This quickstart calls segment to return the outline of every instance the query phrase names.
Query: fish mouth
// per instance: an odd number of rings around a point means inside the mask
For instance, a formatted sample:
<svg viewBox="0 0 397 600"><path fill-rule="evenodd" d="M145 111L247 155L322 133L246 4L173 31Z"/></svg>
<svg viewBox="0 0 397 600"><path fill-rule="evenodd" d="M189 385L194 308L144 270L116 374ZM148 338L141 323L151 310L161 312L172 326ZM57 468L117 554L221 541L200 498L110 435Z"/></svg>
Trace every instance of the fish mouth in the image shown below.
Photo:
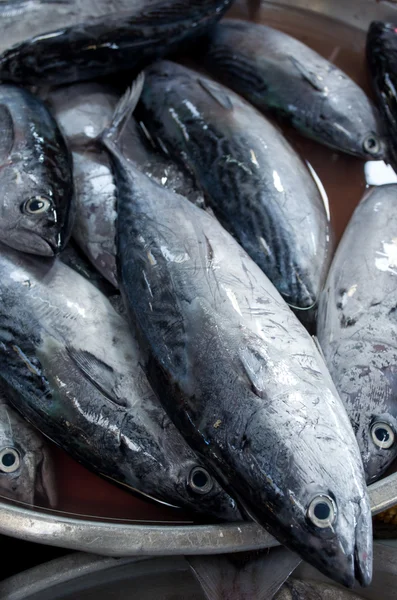
<svg viewBox="0 0 397 600"><path fill-rule="evenodd" d="M30 244L28 239L28 242L26 245L26 252L37 255L48 257L53 257L60 253L63 246L60 242L60 240L50 239L46 238L39 234L33 232L29 232L30 236Z"/></svg>
<svg viewBox="0 0 397 600"><path fill-rule="evenodd" d="M362 500L361 505L362 509L357 520L355 532L356 532L356 541L354 555L354 577L359 582L362 587L367 587L371 584L373 569L373 544L372 521L372 516L368 506L369 514L368 516L367 512Z"/></svg>
<svg viewBox="0 0 397 600"><path fill-rule="evenodd" d="M62 249L56 241L42 236L38 233L28 230L19 230L19 232L11 233L5 241L4 239L4 244L16 250L27 254L46 257L47 258L53 257L59 253Z"/></svg>
<svg viewBox="0 0 397 600"><path fill-rule="evenodd" d="M61 249L60 245L53 242L38 235L37 237L40 241L37 245L37 251L30 253L48 257L53 257L60 253Z"/></svg>
<svg viewBox="0 0 397 600"><path fill-rule="evenodd" d="M357 539L353 553L349 555L345 555L341 554L336 560L331 562L324 569L324 565L314 564L323 574L347 588L353 588L357 582L363 587L368 587L372 581L372 537L370 543L365 540Z"/></svg>

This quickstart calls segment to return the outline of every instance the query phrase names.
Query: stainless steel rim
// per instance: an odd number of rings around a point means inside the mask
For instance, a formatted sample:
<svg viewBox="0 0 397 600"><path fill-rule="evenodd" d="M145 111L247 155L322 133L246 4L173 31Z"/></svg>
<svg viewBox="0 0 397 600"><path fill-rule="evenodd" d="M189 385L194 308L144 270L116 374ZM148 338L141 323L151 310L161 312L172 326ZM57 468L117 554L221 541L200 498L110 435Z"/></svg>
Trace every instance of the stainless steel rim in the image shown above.
<svg viewBox="0 0 397 600"><path fill-rule="evenodd" d="M266 530L254 523L242 523L215 525L136 525L103 521L97 521L67 517L59 513L48 513L23 508L5 503L0 503L0 533L29 541L108 556L118 556L129 557L141 555L154 556L208 554L219 554L261 549L280 545ZM369 487L372 513L377 514L397 504L397 473Z"/></svg>

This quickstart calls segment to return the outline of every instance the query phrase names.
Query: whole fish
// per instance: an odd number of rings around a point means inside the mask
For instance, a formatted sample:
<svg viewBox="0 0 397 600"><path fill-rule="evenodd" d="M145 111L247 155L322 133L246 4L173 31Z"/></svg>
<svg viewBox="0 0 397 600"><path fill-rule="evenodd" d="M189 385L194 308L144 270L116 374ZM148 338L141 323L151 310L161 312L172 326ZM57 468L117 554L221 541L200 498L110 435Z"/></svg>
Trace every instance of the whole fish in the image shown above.
<svg viewBox="0 0 397 600"><path fill-rule="evenodd" d="M390 162L395 170L397 170L397 64L397 40L396 25L379 21L371 22L367 37L366 54L374 91L384 122L387 135Z"/></svg>
<svg viewBox="0 0 397 600"><path fill-rule="evenodd" d="M318 190L306 166L277 129L250 105L231 91L191 70L168 61L162 61L149 68L146 73L146 82L137 113L152 137L173 156L192 171L206 195L206 200L223 226L232 234L267 275L290 306L299 310L312 308L316 303L325 278L330 255L330 227L325 208Z"/></svg>
<svg viewBox="0 0 397 600"><path fill-rule="evenodd" d="M397 197L397 185L385 185L373 189L365 196L356 209L345 231L332 264L320 303L318 317L318 336L328 367L349 415L361 452L368 484L381 476L397 455L397 300L397 218L395 209Z"/></svg>
<svg viewBox="0 0 397 600"><path fill-rule="evenodd" d="M344 590L340 588L323 583L314 582L314 581L299 580L291 577L284 585L280 592L275 596L275 600L363 600L360 596Z"/></svg>
<svg viewBox="0 0 397 600"><path fill-rule="evenodd" d="M48 97L48 101L73 152L74 175L76 206L76 216L73 236L83 251L92 263L114 286L118 287L116 270L115 223L116 191L108 155L100 149L93 147L91 143L110 122L120 95L111 87L95 83L80 83L54 90ZM158 182L176 191L183 191L191 201L204 205L204 199L190 175L168 158L157 152L143 138L138 125L132 118L127 125L122 141L123 153L138 165L141 170Z"/></svg>
<svg viewBox="0 0 397 600"><path fill-rule="evenodd" d="M69 237L73 220L73 187L71 161L65 142L59 129L43 102L27 91L12 85L0 85L0 185L2 193L2 199L0 203L0 241L14 248L24 252L46 256L52 256L62 250Z"/></svg>
<svg viewBox="0 0 397 600"><path fill-rule="evenodd" d="M156 184L125 159L117 145L118 135L134 106L143 84L140 77L119 104L112 125L102 138L111 155L118 191L117 234L119 281L131 322L139 331L145 368L151 383L175 424L228 491L242 503L249 514L268 529L281 542L326 574L347 585L352 585L356 577L364 586L371 580L372 542L370 510L359 451L347 415L314 342L264 274L214 217L182 197Z"/></svg>
<svg viewBox="0 0 397 600"><path fill-rule="evenodd" d="M16 500L31 505L45 501L46 505L54 506L56 502L56 489L55 474L50 449L44 438L14 410L6 400L6 394L0 391L0 495L8 499Z"/></svg>
<svg viewBox="0 0 397 600"><path fill-rule="evenodd" d="M0 55L0 80L34 85L70 83L81 80L93 79L124 70L140 70L155 59L178 50L187 42L205 33L224 13L232 4L234 0L158 0L147 5L140 3L126 12L106 15L64 28L59 28L15 45Z"/></svg>
<svg viewBox="0 0 397 600"><path fill-rule="evenodd" d="M151 388L140 366L141 358L137 345L124 319L116 313L105 296L83 277L59 261L45 261L1 247L0 256L0 382L11 402L30 422L77 460L98 474L158 501L229 520L242 519L235 503L218 485L169 420Z"/></svg>
<svg viewBox="0 0 397 600"><path fill-rule="evenodd" d="M368 160L384 158L385 148L375 109L363 90L342 71L309 47L287 34L267 26L238 20L227 19L215 27L208 39L208 46L204 58L200 56L209 72L243 96L259 109L273 114L290 124L305 136L336 149Z"/></svg>

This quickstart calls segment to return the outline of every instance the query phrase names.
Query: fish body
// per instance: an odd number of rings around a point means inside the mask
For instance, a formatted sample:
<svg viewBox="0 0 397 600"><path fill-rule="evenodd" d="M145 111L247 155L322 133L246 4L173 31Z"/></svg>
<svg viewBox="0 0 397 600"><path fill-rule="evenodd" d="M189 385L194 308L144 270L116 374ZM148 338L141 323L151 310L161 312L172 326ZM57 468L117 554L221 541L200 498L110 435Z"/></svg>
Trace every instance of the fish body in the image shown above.
<svg viewBox="0 0 397 600"><path fill-rule="evenodd" d="M0 4L0 20L1 26L0 51L3 51L18 43L23 42L32 37L60 28L68 27L89 19L98 17L112 13L131 10L132 0L74 0L3 0ZM138 6L147 5L150 0L134 0L133 5Z"/></svg>
<svg viewBox="0 0 397 600"><path fill-rule="evenodd" d="M329 375L313 341L263 273L215 218L178 195L157 185L124 158L117 145L117 132L139 88L133 88L129 99L123 98L103 142L110 152L118 190L117 244L120 288L132 323L138 328L148 377L173 421L210 469L253 518L266 527L278 540L324 572L351 586L356 576L365 585L371 578L371 517L359 451L344 408L334 389Z"/></svg>
<svg viewBox="0 0 397 600"><path fill-rule="evenodd" d="M361 452L368 484L381 476L397 455L397 272L397 218L395 214L397 195L397 185L386 185L374 188L364 197L356 209L338 247L319 306L317 333L328 367L349 415Z"/></svg>
<svg viewBox="0 0 397 600"><path fill-rule="evenodd" d="M385 148L375 108L362 89L342 71L306 45L285 33L264 25L228 19L217 25L209 35L209 45L204 57L204 63L209 72L261 110L275 115L290 124L303 135L338 150L367 160L384 158Z"/></svg>
<svg viewBox="0 0 397 600"><path fill-rule="evenodd" d="M306 166L278 130L249 104L231 91L191 70L164 60L146 70L146 82L137 111L138 119L142 120L153 138L173 156L191 170L206 195L206 201L224 227L231 233L266 274L289 305L299 310L313 308L324 280L330 253L330 225L320 194Z"/></svg>
<svg viewBox="0 0 397 600"><path fill-rule="evenodd" d="M98 270L88 260L74 240L71 240L60 256L60 260L92 283L100 291L109 298L115 295L119 296L120 294L110 282L100 274Z"/></svg>
<svg viewBox="0 0 397 600"><path fill-rule="evenodd" d="M284 585L280 592L275 596L275 600L359 600L362 598L356 594L355 594L331 585L310 581L306 581L290 578Z"/></svg>
<svg viewBox="0 0 397 600"><path fill-rule="evenodd" d="M55 475L50 448L41 434L22 418L7 401L5 393L0 393L0 495L6 498L22 502L31 505L44 500L47 505L54 506L56 502L56 488Z"/></svg>
<svg viewBox="0 0 397 600"><path fill-rule="evenodd" d="M124 319L115 312L106 297L87 280L59 261L45 262L2 247L0 255L1 288L0 321L1 384L13 404L31 423L76 459L96 473L160 502L231 520L242 518L235 504L211 477L174 427L156 398L140 366L140 353Z"/></svg>
<svg viewBox="0 0 397 600"><path fill-rule="evenodd" d="M126 12L106 15L67 27L49 31L13 46L0 55L0 80L36 85L70 83L81 80L95 79L118 71L127 70L138 71L157 58L176 51L189 40L202 34L219 19L231 5L234 0L159 0L146 6L140 3Z"/></svg>
<svg viewBox="0 0 397 600"><path fill-rule="evenodd" d="M117 278L115 236L116 202L116 192L109 158L106 152L93 146L92 142L110 122L120 96L113 88L95 83L82 83L56 89L49 95L48 100L52 109L73 153L76 214L73 237L92 263L114 286L118 287ZM159 183L175 191L183 192L193 202L203 205L205 200L191 177L186 171L154 149L143 136L137 123L132 117L123 133L122 144L124 154L138 166L145 173Z"/></svg>
<svg viewBox="0 0 397 600"><path fill-rule="evenodd" d="M61 132L43 102L25 90L12 85L0 85L0 129L2 133L0 144L0 185L2 192L2 200L0 204L0 241L14 248L24 252L46 256L52 256L62 250L69 238L73 221L73 187L71 159Z"/></svg>
<svg viewBox="0 0 397 600"><path fill-rule="evenodd" d="M397 39L396 26L392 24L379 21L373 21L369 28L366 47L367 61L377 102L382 115L385 127L389 151L389 159L394 169L397 170L397 66Z"/></svg>

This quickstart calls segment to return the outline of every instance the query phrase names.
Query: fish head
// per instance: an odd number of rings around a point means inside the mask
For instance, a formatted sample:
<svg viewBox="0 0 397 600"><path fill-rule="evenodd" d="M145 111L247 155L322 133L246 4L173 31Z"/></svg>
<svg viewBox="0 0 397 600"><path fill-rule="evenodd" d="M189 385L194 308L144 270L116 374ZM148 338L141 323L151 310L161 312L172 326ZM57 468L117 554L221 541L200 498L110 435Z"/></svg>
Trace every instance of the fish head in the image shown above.
<svg viewBox="0 0 397 600"><path fill-rule="evenodd" d="M388 54L390 56L396 52L397 48L397 28L395 24L381 21L373 21L370 25L368 32L367 43L367 51L370 61L374 58L382 59L382 54L384 55Z"/></svg>
<svg viewBox="0 0 397 600"><path fill-rule="evenodd" d="M175 465L176 472L170 478L176 485L173 491L175 497L175 490L180 499L180 505L192 510L193 513L200 514L206 516L210 515L222 521L230 522L243 521L244 519L235 500L227 494L206 466L200 460L195 460L193 454L188 457L186 454L186 448L185 446L179 456L185 458Z"/></svg>
<svg viewBox="0 0 397 600"><path fill-rule="evenodd" d="M0 170L0 184L3 195L0 211L1 220L0 233L3 242L13 248L25 252L50 257L58 253L65 246L65 230L69 229L68 221L70 217L60 208L60 204L54 190L49 186L41 185L39 178L27 172L23 172L18 165L14 167L10 165Z"/></svg>
<svg viewBox="0 0 397 600"><path fill-rule="evenodd" d="M254 416L244 430L244 439L233 441L233 447L241 447L238 471L244 471L253 484L238 491L249 514L270 531L277 539L327 576L348 587L352 587L356 579L363 585L369 585L372 575L372 523L370 506L360 454L348 417L340 399L331 387L325 386L322 374L308 355L302 354L303 370L282 357L270 361L267 368L262 362L262 372L256 371L253 360L249 361L251 381L255 371L255 390L263 390L265 407L257 402L254 406ZM253 494L247 503L247 493Z"/></svg>
<svg viewBox="0 0 397 600"><path fill-rule="evenodd" d="M327 140L328 145L336 149L343 148L345 152L366 160L385 160L387 152L387 146L378 113L367 98L364 96L350 102L347 98L344 115L340 115L340 98L329 97L329 103L324 103L317 125L318 130L322 137Z"/></svg>
<svg viewBox="0 0 397 600"><path fill-rule="evenodd" d="M280 473L279 483L283 482L283 494L276 499L275 507L278 523L279 541L284 541L304 559L329 577L348 587L353 587L356 580L364 586L370 585L372 577L372 523L369 499L366 490L362 466L352 431L345 427L346 436L332 431L335 423L329 423L329 428L319 426L320 420L308 418L310 431L302 431L300 437L294 444L294 451L290 450L289 461L293 474L289 475L288 470Z"/></svg>
<svg viewBox="0 0 397 600"><path fill-rule="evenodd" d="M362 496L358 496L358 489L354 486L347 486L343 489L337 488L336 483L328 487L317 484L305 485L305 490L294 499L304 502L291 520L285 515L286 534L289 526L295 529L293 534L295 550L299 552L301 557L318 569L324 574L345 586L350 588L354 586L357 580L362 586L370 585L372 578L372 521L369 500L366 493Z"/></svg>
<svg viewBox="0 0 397 600"><path fill-rule="evenodd" d="M226 493L213 476L202 464L192 464L187 476L185 489L196 511L197 511L197 503L201 504L199 511L205 514L211 514L217 518L229 522L242 521L243 517L234 499Z"/></svg>
<svg viewBox="0 0 397 600"><path fill-rule="evenodd" d="M338 390L347 410L358 444L361 453L367 484L372 483L381 477L397 457L397 350L384 343L346 342L340 354L343 359L335 355L332 364L333 373Z"/></svg>
<svg viewBox="0 0 397 600"><path fill-rule="evenodd" d="M37 502L43 502L48 506L55 506L56 500L55 475L50 450L43 438L8 405L2 404L0 408L0 494L4 497L31 505Z"/></svg>

